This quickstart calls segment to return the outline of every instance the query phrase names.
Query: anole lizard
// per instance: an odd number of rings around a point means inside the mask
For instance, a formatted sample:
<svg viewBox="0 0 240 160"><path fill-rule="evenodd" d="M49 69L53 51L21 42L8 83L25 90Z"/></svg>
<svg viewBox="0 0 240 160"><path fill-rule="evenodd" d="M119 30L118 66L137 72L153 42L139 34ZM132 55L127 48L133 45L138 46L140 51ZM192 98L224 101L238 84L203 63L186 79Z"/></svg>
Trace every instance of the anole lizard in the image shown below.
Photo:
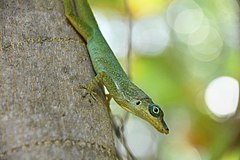
<svg viewBox="0 0 240 160"><path fill-rule="evenodd" d="M106 87L109 92L110 96L123 108L128 111L138 116L147 121L156 128L159 132L167 134L170 132L163 118L164 114L160 107L158 105L154 104L150 97L134 84L131 82L119 63L109 46L105 40L100 30L89 5L87 0L64 0L65 15L68 19L72 25L79 33L83 37L87 44L87 46L94 69L97 75L96 76L92 83L89 84L87 88L88 92L92 92L94 88L98 83L102 83Z"/></svg>

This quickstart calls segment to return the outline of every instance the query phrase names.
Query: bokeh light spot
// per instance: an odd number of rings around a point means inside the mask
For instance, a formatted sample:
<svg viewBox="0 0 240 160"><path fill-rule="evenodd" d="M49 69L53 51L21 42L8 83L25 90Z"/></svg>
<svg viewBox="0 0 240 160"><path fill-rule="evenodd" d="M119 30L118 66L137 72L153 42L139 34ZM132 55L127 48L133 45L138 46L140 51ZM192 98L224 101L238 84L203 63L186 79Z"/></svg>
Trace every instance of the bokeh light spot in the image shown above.
<svg viewBox="0 0 240 160"><path fill-rule="evenodd" d="M188 40L188 45L197 45L202 43L208 36L210 28L208 25L202 25L200 28L191 34L189 35Z"/></svg>
<svg viewBox="0 0 240 160"><path fill-rule="evenodd" d="M158 16L152 16L154 17L150 17L142 19L136 22L133 27L133 49L137 51L138 53L143 54L156 54L160 53L167 47L169 40L169 30L165 22L162 17Z"/></svg>
<svg viewBox="0 0 240 160"><path fill-rule="evenodd" d="M239 96L239 84L237 80L231 77L219 77L212 81L208 86L205 93L205 100L208 107L211 112L215 115L220 118L228 117L232 115L236 112L238 104Z"/></svg>
<svg viewBox="0 0 240 160"><path fill-rule="evenodd" d="M203 18L203 14L201 10L199 9L187 9L181 12L180 12L176 18L174 25L174 30L179 33L182 33L187 34L191 33L195 31L199 28L202 23Z"/></svg>
<svg viewBox="0 0 240 160"><path fill-rule="evenodd" d="M223 42L222 38L218 32L217 30L212 27L210 27L207 31L206 28L205 29L205 33L203 30L203 34L205 34L207 34L207 35L205 39L204 39L204 35L203 36L203 37L194 37L194 35L190 36L189 39L189 51L192 55L192 56L198 60L203 61L211 61L217 58L220 54L223 46ZM199 38L203 41L199 41L193 40L193 39L196 39ZM200 30L200 33L195 34L195 36L199 35L201 32ZM193 41L193 43L192 44L192 39ZM208 34L206 33L207 32L208 32ZM195 44L194 42L195 41Z"/></svg>
<svg viewBox="0 0 240 160"><path fill-rule="evenodd" d="M112 50L117 57L125 57L127 52L127 46L128 44L127 37L128 31L127 33L128 27L126 21L123 16L121 16L118 12L114 11L108 10L108 13L111 14L111 17L107 17L106 13L102 11L96 10L94 10L94 14L98 23L100 29L104 37Z"/></svg>
<svg viewBox="0 0 240 160"><path fill-rule="evenodd" d="M129 146L131 150L136 157L142 157L148 155L155 154L157 147L157 140L152 138L154 138L154 137L152 132L146 124L145 125L146 122L140 119L133 119L129 120L126 126L126 138Z"/></svg>
<svg viewBox="0 0 240 160"><path fill-rule="evenodd" d="M169 26L171 26L174 30L176 29L181 32L193 32L188 30L184 28L183 29L184 25L192 25L190 24L180 24L181 27L178 29L179 26L176 26L180 23L186 23L184 22L191 23L193 22L193 24L194 25L190 26L190 30L192 28L194 31L201 23L201 21L203 14L198 4L191 0L176 0L172 1L167 10L166 17ZM187 15L188 13L192 14L194 15ZM189 29L189 26L185 26L188 28ZM200 20L198 23L197 20ZM187 16L187 18L185 17L183 16ZM196 16L198 17L193 17Z"/></svg>

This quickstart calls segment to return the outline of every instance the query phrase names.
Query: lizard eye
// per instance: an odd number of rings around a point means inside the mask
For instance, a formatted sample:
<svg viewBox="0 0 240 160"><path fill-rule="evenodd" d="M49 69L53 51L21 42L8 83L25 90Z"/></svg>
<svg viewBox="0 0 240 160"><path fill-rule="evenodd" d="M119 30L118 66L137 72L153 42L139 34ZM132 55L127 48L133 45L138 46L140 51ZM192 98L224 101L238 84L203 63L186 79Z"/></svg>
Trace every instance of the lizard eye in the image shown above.
<svg viewBox="0 0 240 160"><path fill-rule="evenodd" d="M150 104L152 105L149 105L149 111L152 116L156 117L160 117L161 110L160 107L154 104Z"/></svg>
<svg viewBox="0 0 240 160"><path fill-rule="evenodd" d="M137 101L136 104L136 105L140 105L141 103L141 101Z"/></svg>

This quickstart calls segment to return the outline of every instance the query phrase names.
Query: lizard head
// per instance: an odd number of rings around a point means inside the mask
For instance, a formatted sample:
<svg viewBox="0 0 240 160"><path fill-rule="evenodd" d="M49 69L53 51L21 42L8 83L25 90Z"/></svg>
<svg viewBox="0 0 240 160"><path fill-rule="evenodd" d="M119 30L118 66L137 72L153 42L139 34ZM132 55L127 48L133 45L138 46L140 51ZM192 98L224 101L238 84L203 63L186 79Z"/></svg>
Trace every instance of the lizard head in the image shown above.
<svg viewBox="0 0 240 160"><path fill-rule="evenodd" d="M169 132L169 130L163 118L164 116L164 114L160 107L158 105L154 104L150 98L144 98L142 99L133 101L129 101L126 103L122 105L122 107L136 115L147 121L153 126L160 132L166 134L170 133Z"/></svg>
<svg viewBox="0 0 240 160"><path fill-rule="evenodd" d="M137 100L135 104L137 106L135 107L138 111L138 116L139 116L147 121L156 128L159 132L167 134L169 133L169 130L163 118L164 116L164 114L160 107L152 102L151 100L147 98L148 99Z"/></svg>

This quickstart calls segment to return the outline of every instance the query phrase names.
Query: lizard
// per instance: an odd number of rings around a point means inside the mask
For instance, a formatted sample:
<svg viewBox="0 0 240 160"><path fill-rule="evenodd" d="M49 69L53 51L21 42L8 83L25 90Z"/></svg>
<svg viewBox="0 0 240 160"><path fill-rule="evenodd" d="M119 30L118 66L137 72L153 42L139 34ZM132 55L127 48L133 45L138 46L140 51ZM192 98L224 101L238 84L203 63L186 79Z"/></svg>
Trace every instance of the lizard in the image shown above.
<svg viewBox="0 0 240 160"><path fill-rule="evenodd" d="M155 104L149 96L132 82L124 71L113 52L106 41L101 32L99 28L96 20L87 0L64 0L64 5L65 15L75 29L83 38L86 43L89 55L95 71L96 75L94 79L86 88L88 93L92 93L94 88L100 83L106 87L109 93L110 97L114 99L122 108L131 113L132 113L148 122L157 129L160 133L168 134L169 130L163 118L164 114L162 110L159 105Z"/></svg>

